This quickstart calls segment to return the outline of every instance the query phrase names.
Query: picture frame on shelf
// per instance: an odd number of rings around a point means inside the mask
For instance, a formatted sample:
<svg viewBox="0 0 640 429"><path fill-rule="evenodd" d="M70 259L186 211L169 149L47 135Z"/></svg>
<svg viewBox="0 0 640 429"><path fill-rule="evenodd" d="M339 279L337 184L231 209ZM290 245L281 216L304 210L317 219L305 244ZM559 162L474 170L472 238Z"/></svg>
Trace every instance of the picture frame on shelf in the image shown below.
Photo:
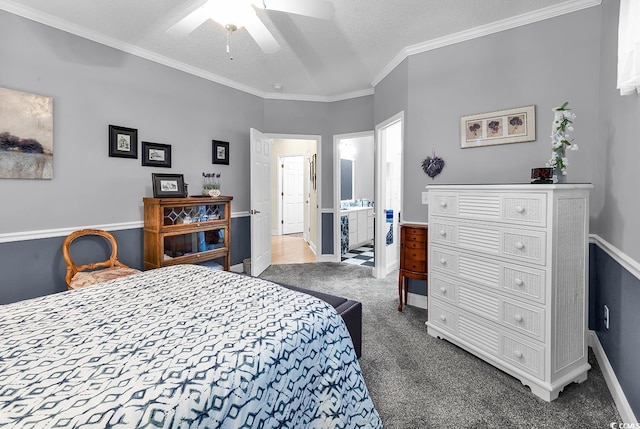
<svg viewBox="0 0 640 429"><path fill-rule="evenodd" d="M131 158L136 159L138 158L138 133L137 129L113 125L109 125L109 157Z"/></svg>
<svg viewBox="0 0 640 429"><path fill-rule="evenodd" d="M149 166L171 168L171 145L142 141L142 166Z"/></svg>
<svg viewBox="0 0 640 429"><path fill-rule="evenodd" d="M154 198L182 198L186 196L185 193L184 174L170 174L152 173L152 178L153 194Z"/></svg>
<svg viewBox="0 0 640 429"><path fill-rule="evenodd" d="M535 141L535 105L521 107L498 111L462 116L460 120L460 130L461 148L469 148L512 143Z"/></svg>
<svg viewBox="0 0 640 429"><path fill-rule="evenodd" d="M229 165L229 142L222 141L216 140L212 140L212 164L218 164Z"/></svg>

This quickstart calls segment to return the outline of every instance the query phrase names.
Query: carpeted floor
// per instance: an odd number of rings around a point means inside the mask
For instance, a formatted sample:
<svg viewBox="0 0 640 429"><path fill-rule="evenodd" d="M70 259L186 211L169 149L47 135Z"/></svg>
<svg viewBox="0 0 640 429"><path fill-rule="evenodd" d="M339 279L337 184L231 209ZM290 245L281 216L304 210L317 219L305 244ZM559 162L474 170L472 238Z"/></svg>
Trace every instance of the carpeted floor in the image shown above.
<svg viewBox="0 0 640 429"><path fill-rule="evenodd" d="M590 369L587 382L567 386L556 401L548 403L536 397L517 380L448 342L431 337L426 332L426 310L408 306L401 312L397 312L397 275L391 275L385 279L373 279L371 269L339 263L315 263L307 264L273 265L259 277L266 279L325 292L363 302L363 354L360 363L368 389L386 428L420 429L431 428L608 428L611 422L622 422L597 363L590 349Z"/></svg>

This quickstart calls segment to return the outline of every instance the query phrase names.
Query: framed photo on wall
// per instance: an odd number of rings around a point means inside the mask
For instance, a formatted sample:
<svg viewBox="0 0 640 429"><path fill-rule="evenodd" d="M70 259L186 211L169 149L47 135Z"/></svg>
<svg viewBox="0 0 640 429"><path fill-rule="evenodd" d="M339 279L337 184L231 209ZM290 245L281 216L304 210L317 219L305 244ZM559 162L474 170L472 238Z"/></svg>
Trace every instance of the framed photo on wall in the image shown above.
<svg viewBox="0 0 640 429"><path fill-rule="evenodd" d="M176 197L181 198L186 196L185 193L184 178L182 174L166 174L152 173L153 196L156 198L171 198Z"/></svg>
<svg viewBox="0 0 640 429"><path fill-rule="evenodd" d="M171 168L171 145L148 142L142 141L142 148L143 153L142 160L142 166L148 166L162 167Z"/></svg>
<svg viewBox="0 0 640 429"><path fill-rule="evenodd" d="M137 159L138 155L138 142L137 129L130 128L113 125L109 125L109 156L111 157L132 158Z"/></svg>
<svg viewBox="0 0 640 429"><path fill-rule="evenodd" d="M214 164L220 164L229 165L229 142L214 140L212 140L212 153L213 151L212 162Z"/></svg>
<svg viewBox="0 0 640 429"><path fill-rule="evenodd" d="M515 143L533 141L536 139L535 132L535 105L485 113L463 116L461 117L460 124L461 148L468 148L511 143Z"/></svg>

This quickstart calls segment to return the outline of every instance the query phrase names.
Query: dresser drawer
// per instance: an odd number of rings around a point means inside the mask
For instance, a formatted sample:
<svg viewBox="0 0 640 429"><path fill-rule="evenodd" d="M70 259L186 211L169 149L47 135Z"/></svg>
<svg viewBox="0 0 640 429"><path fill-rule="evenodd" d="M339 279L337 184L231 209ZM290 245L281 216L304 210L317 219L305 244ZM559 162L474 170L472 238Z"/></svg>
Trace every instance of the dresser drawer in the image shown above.
<svg viewBox="0 0 640 429"><path fill-rule="evenodd" d="M457 334L458 328L458 311L447 307L440 304L435 298L429 301L428 316L428 322L453 334Z"/></svg>
<svg viewBox="0 0 640 429"><path fill-rule="evenodd" d="M457 304L457 282L453 280L447 278L431 272L429 279L429 287L431 296L441 300L446 301L453 304Z"/></svg>
<svg viewBox="0 0 640 429"><path fill-rule="evenodd" d="M513 366L525 371L540 379L544 377L544 346L521 337L462 310L453 308L434 299L430 307L430 314L428 324L453 335L463 341L483 351L495 359L502 360Z"/></svg>
<svg viewBox="0 0 640 429"><path fill-rule="evenodd" d="M404 270L417 272L422 273L427 273L427 265L426 261L423 261L406 259L401 261L401 266L400 268Z"/></svg>
<svg viewBox="0 0 640 429"><path fill-rule="evenodd" d="M432 191L430 193L430 210L433 214L464 219L489 220L515 224L545 227L547 223L546 215L547 205L547 197L545 193L487 192L463 192L455 193Z"/></svg>
<svg viewBox="0 0 640 429"><path fill-rule="evenodd" d="M464 221L459 222L446 220L436 216L432 220L431 244L445 244L498 256L504 256L523 261L544 265L546 261L546 232L542 230L537 230L506 228L497 225Z"/></svg>
<svg viewBox="0 0 640 429"><path fill-rule="evenodd" d="M402 226L402 230L404 237L407 242L419 242L423 243L427 241L427 230L425 229L408 227Z"/></svg>
<svg viewBox="0 0 640 429"><path fill-rule="evenodd" d="M537 308L532 306L528 306L512 301L505 300L501 303L502 307L501 324L511 328L518 332L544 342L545 336L545 310L541 308Z"/></svg>
<svg viewBox="0 0 640 429"><path fill-rule="evenodd" d="M511 297L539 304L546 304L546 270L527 267L473 253L451 251L451 249L433 245L430 249L431 271L437 275L439 272L468 283L481 286L500 293L506 293Z"/></svg>
<svg viewBox="0 0 640 429"><path fill-rule="evenodd" d="M475 287L468 284L462 283L458 285L457 296L458 306L463 309L480 317L516 331L540 341L544 341L545 332L544 329L544 317L545 313L544 309L519 303L515 301L506 300L501 296L490 292L484 289Z"/></svg>
<svg viewBox="0 0 640 429"><path fill-rule="evenodd" d="M538 345L504 334L502 338L501 357L510 363L519 368L524 370L538 378L543 378L544 362L544 348Z"/></svg>

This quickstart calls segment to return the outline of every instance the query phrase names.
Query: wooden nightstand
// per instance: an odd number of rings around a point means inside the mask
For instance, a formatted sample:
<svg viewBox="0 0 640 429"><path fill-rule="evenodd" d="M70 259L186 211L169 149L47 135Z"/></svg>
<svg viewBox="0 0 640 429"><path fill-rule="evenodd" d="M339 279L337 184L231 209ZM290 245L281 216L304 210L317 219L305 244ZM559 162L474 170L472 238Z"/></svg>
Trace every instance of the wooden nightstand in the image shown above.
<svg viewBox="0 0 640 429"><path fill-rule="evenodd" d="M419 280L427 280L428 255L427 249L428 235L428 229L427 225L406 223L400 226L401 230L400 235L400 264L398 286L399 300L398 311L402 311L403 301L404 294L404 304L407 305L408 283L408 278Z"/></svg>

